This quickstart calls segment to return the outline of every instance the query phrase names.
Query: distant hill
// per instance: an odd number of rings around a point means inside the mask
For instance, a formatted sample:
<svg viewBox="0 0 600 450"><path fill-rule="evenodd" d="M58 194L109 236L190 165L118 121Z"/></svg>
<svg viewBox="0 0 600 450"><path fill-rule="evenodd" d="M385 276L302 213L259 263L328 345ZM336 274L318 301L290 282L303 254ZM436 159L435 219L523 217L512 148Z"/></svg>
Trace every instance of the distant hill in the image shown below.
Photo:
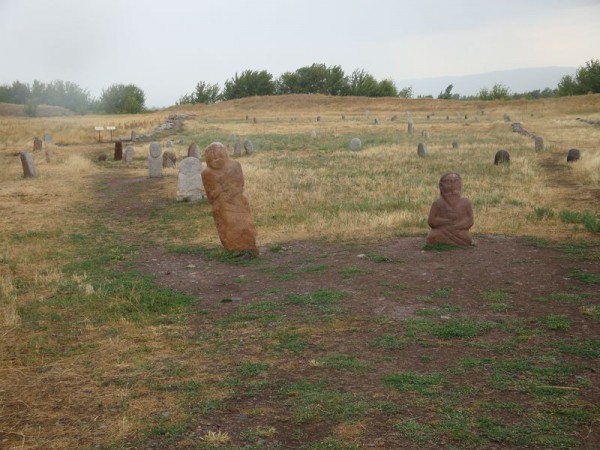
<svg viewBox="0 0 600 450"><path fill-rule="evenodd" d="M62 107L45 105L39 105L38 107L36 117L44 117L65 116L71 115L75 114L71 111ZM24 109L24 105L18 104L0 103L0 116L26 116Z"/></svg>
<svg viewBox="0 0 600 450"><path fill-rule="evenodd" d="M577 67L542 67L540 68L526 68L491 72L478 74L458 76L445 76L429 78L403 80L395 81L399 89L412 86L414 98L420 95L431 95L435 98L439 93L444 91L448 85L453 84L452 93L464 96L476 95L482 88L491 88L498 83L508 87L511 93L519 93L548 88L556 88L561 78L566 75L574 75Z"/></svg>

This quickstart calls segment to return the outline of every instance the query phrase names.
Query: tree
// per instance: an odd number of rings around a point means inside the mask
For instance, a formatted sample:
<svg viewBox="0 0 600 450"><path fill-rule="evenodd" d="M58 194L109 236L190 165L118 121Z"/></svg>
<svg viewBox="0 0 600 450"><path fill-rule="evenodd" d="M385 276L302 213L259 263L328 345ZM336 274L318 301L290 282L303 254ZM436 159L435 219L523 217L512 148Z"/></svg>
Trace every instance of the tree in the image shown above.
<svg viewBox="0 0 600 450"><path fill-rule="evenodd" d="M398 91L393 80L389 79L384 79L378 82L377 89L373 96L378 97L398 97Z"/></svg>
<svg viewBox="0 0 600 450"><path fill-rule="evenodd" d="M379 84L373 76L367 72L361 69L356 69L349 78L350 95L357 96L376 96L374 95L378 90Z"/></svg>
<svg viewBox="0 0 600 450"><path fill-rule="evenodd" d="M281 75L277 81L277 93L283 94L302 93L307 93L331 95L347 95L349 91L348 84L348 79L340 65L326 67L326 64L315 64L308 66L302 67L293 72L287 72Z"/></svg>
<svg viewBox="0 0 600 450"><path fill-rule="evenodd" d="M510 93L509 89L505 86L499 83L498 83L493 86L491 90L484 88L480 89L478 96L480 100L504 100L510 98Z"/></svg>
<svg viewBox="0 0 600 450"><path fill-rule="evenodd" d="M406 99L411 99L413 96L413 90L412 86L410 86L408 87L402 88L398 93L398 97Z"/></svg>
<svg viewBox="0 0 600 450"><path fill-rule="evenodd" d="M576 92L583 94L590 93L600 93L600 60L595 60L586 61L585 66L577 68L576 76L576 80L578 87Z"/></svg>
<svg viewBox="0 0 600 450"><path fill-rule="evenodd" d="M102 91L100 99L100 104L104 112L111 114L133 114L142 112L145 108L145 94L140 88L132 84L127 85L119 84L114 84Z"/></svg>
<svg viewBox="0 0 600 450"><path fill-rule="evenodd" d="M15 81L10 85L4 85L0 86L0 102L9 103L22 104L24 105L27 101L31 94L31 90L28 84L19 81Z"/></svg>
<svg viewBox="0 0 600 450"><path fill-rule="evenodd" d="M340 65L332 66L327 68L325 76L326 76L326 83L325 94L337 96L342 95L346 95L348 92L348 79Z"/></svg>
<svg viewBox="0 0 600 450"><path fill-rule="evenodd" d="M316 64L316 63L309 66L302 67L296 70L297 80L296 93L300 93L327 94L327 67L323 64Z"/></svg>
<svg viewBox="0 0 600 450"><path fill-rule="evenodd" d="M203 103L207 104L211 103L215 103L220 100L221 96L219 84L209 84L203 81L197 83L195 91L190 94L186 94L180 98L177 104L192 104Z"/></svg>
<svg viewBox="0 0 600 450"><path fill-rule="evenodd" d="M266 71L257 71L245 70L239 77L237 73L232 79L226 81L222 96L224 100L230 100L238 98L261 95L273 95L275 92L275 83L271 74Z"/></svg>
<svg viewBox="0 0 600 450"><path fill-rule="evenodd" d="M577 82L575 80L572 75L566 75L561 78L557 88L559 96L569 96L576 95L578 90Z"/></svg>
<svg viewBox="0 0 600 450"><path fill-rule="evenodd" d="M452 99L453 97L452 91L453 87L453 84L451 84L446 87L445 91L441 92L440 93L437 98L440 99Z"/></svg>

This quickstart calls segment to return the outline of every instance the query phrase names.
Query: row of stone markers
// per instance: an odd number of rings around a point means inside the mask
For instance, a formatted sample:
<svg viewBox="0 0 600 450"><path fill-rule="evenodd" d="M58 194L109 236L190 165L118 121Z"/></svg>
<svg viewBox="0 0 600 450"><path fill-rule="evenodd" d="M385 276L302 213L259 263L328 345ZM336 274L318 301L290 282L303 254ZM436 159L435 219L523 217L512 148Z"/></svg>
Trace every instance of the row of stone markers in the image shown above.
<svg viewBox="0 0 600 450"><path fill-rule="evenodd" d="M538 135L523 128L520 122L513 122L511 126L512 131L524 136L534 139L534 147L537 152L546 150L545 149L544 141L543 137ZM566 158L567 162L574 162L579 160L581 156L580 149L573 148L568 150Z"/></svg>

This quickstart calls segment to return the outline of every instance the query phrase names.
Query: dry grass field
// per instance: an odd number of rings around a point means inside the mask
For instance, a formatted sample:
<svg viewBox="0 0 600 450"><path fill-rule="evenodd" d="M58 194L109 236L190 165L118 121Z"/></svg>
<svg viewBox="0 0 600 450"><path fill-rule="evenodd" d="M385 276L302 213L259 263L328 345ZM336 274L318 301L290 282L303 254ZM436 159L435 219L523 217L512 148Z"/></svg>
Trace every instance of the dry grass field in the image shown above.
<svg viewBox="0 0 600 450"><path fill-rule="evenodd" d="M600 120L600 95L530 101L482 102L324 97L319 95L296 95L181 107L137 116L72 116L28 118L0 114L0 448L307 448L591 448L600 443L597 378L599 353L600 127L577 119ZM116 125L115 136L148 133L173 114L190 115L176 133L155 135L164 148L170 139L179 160L186 156L189 143L252 141L256 153L240 157L263 256L245 266L229 260L220 247L207 201L196 205L175 203L177 169L165 169L162 179L148 180L147 153L150 140L136 142L133 162L112 161L113 144L105 131L101 143L93 126ZM476 253L490 273L469 280L475 293L456 298L462 287L445 278L417 281L424 267L394 251L418 255L428 229L426 219L440 176L448 170L461 173L464 193L474 204ZM34 136L52 135L54 160L46 162L43 151L33 152L39 176L24 179L18 152L32 150ZM427 256L427 264L449 273L473 272L477 263L457 250L446 256ZM402 301L409 318L362 310L359 305L395 290L395 312ZM513 279L494 286L493 261L505 257L502 241L520 243L503 268ZM437 326L457 316L456 326L473 325L475 330L448 341ZM546 149L536 153L533 140L511 131L511 121L544 138ZM539 279L524 269L538 264L559 278ZM497 149L508 149L512 163L495 167L493 160ZM581 149L581 160L572 164L565 161L569 148ZM411 279L396 280L397 274L415 264ZM417 143L426 143L430 156L418 158ZM353 252L367 255L360 264L348 262ZM361 151L350 151L350 140L361 138ZM410 379L399 377L391 368L403 366ZM252 302L237 305L238 291ZM193 277L205 270L210 282ZM452 361L439 355L444 353L461 355ZM407 133L407 119L414 122L414 133ZM524 360L505 359L519 351ZM100 152L108 154L107 162L98 162ZM402 329L402 344L393 340Z"/></svg>

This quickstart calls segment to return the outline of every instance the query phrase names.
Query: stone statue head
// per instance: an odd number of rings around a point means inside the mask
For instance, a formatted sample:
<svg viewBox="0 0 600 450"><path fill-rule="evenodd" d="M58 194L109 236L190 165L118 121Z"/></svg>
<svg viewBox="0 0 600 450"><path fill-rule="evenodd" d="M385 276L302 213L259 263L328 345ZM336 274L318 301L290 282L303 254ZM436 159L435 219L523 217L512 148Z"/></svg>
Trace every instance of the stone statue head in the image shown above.
<svg viewBox="0 0 600 450"><path fill-rule="evenodd" d="M440 194L450 205L455 206L461 198L462 185L462 181L460 175L454 172L448 172L441 176L439 183Z"/></svg>
<svg viewBox="0 0 600 450"><path fill-rule="evenodd" d="M229 158L227 151L224 145L218 142L214 142L205 149L205 159L208 166L213 169L218 170L224 167L227 162Z"/></svg>

